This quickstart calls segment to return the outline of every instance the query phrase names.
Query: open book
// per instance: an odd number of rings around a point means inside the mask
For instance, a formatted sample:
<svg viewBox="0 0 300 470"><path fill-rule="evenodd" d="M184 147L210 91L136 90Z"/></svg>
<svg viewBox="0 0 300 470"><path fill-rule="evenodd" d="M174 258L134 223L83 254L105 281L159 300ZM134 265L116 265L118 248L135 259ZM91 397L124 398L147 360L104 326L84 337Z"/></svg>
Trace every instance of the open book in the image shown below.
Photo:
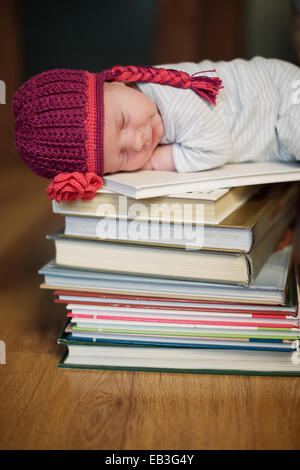
<svg viewBox="0 0 300 470"><path fill-rule="evenodd" d="M200 191L214 190L220 188L293 181L300 181L300 163L272 162L252 162L250 163L229 163L215 169L189 173L180 173L169 171L155 171L143 170L132 172L117 173L112 175L108 175L104 177L105 188L115 192L129 196L136 199L166 195L169 195L181 192Z"/></svg>

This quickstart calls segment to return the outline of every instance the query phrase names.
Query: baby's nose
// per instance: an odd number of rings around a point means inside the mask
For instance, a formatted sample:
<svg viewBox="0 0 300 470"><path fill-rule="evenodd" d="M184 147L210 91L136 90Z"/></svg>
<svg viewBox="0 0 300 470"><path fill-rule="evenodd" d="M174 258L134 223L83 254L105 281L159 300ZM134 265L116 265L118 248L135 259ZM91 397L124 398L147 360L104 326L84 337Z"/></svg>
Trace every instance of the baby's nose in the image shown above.
<svg viewBox="0 0 300 470"><path fill-rule="evenodd" d="M144 138L141 130L139 129L134 132L132 140L132 145L133 149L137 152L141 150L144 144Z"/></svg>
<svg viewBox="0 0 300 470"><path fill-rule="evenodd" d="M137 152L141 151L145 144L149 141L146 127L141 127L137 129L132 133L132 148Z"/></svg>

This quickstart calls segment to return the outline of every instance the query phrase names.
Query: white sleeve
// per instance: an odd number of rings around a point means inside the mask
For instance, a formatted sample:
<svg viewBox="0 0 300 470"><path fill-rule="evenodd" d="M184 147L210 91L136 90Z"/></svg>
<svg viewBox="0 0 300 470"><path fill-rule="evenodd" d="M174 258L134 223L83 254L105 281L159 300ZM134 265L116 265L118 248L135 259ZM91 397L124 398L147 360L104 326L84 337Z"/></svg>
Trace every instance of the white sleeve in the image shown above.
<svg viewBox="0 0 300 470"><path fill-rule="evenodd" d="M232 159L233 153L233 148L232 141L225 117L222 113L222 109L217 109L219 103L215 107L197 96L194 92L188 92L183 100L180 99L176 107L180 106L176 111L174 107L172 111L178 113L178 109L180 109L178 116L174 116L176 130L175 135L176 137L173 142L173 161L178 172L188 172L204 170L220 166Z"/></svg>
<svg viewBox="0 0 300 470"><path fill-rule="evenodd" d="M214 106L199 96L192 90L175 88L170 86L147 83L142 83L137 86L156 103L164 122L165 134L161 144L173 144L173 161L178 172L188 172L208 169L220 166L233 158L233 149L232 140L228 126L228 122L224 113L222 101L222 88L217 99L217 105ZM188 72L198 70L197 64L191 64Z"/></svg>

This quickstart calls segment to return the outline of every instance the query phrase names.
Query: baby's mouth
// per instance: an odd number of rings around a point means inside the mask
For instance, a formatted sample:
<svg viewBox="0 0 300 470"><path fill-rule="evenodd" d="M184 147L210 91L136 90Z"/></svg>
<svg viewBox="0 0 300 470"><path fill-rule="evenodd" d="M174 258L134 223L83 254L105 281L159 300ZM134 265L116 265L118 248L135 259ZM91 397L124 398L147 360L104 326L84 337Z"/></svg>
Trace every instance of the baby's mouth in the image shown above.
<svg viewBox="0 0 300 470"><path fill-rule="evenodd" d="M150 145L153 146L155 139L155 129L152 123L150 126L151 135L150 133Z"/></svg>

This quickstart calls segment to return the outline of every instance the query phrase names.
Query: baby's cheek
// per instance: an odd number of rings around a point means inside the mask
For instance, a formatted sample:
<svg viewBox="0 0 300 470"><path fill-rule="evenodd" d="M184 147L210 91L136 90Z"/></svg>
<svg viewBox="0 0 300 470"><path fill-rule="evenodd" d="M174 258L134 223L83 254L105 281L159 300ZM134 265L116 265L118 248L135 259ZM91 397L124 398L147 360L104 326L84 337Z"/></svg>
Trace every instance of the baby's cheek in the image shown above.
<svg viewBox="0 0 300 470"><path fill-rule="evenodd" d="M112 153L111 155L104 156L104 174L111 173L115 173L117 170L117 159L113 157Z"/></svg>

